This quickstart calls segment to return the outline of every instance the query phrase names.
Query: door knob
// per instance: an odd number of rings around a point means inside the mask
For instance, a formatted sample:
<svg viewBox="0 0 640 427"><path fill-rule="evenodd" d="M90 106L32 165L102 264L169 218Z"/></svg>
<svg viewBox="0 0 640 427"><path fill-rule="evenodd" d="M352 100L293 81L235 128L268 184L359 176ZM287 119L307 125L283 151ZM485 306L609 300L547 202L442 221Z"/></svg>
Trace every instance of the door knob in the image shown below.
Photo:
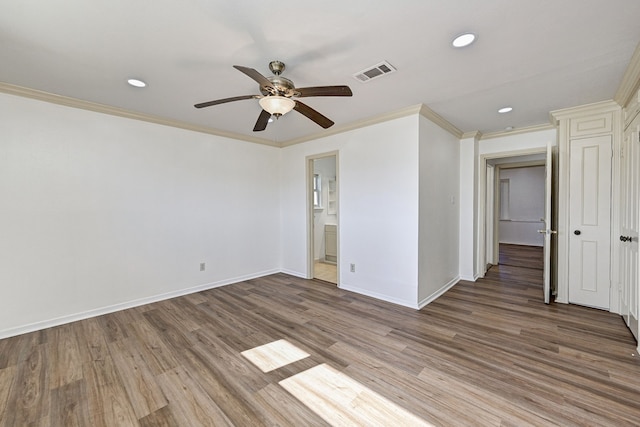
<svg viewBox="0 0 640 427"><path fill-rule="evenodd" d="M576 235L580 235L581 233L581 231L579 230L575 230L574 233Z"/></svg>

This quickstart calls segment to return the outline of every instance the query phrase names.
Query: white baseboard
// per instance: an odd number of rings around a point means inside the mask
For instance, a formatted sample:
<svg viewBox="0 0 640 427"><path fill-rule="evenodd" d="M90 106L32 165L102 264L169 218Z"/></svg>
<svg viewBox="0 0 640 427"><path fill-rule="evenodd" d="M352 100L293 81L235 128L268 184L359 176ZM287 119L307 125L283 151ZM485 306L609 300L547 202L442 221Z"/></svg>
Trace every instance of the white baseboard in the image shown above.
<svg viewBox="0 0 640 427"><path fill-rule="evenodd" d="M94 317L139 306L164 300L219 287L243 281L257 278L281 272L277 269L273 270L263 271L237 277L199 285L192 287L120 303L55 318L36 322L27 325L6 329L0 331L0 339L6 338L40 330Z"/></svg>
<svg viewBox="0 0 640 427"><path fill-rule="evenodd" d="M307 275L296 271L284 269L281 269L279 272L293 276L304 279L308 279Z"/></svg>
<svg viewBox="0 0 640 427"><path fill-rule="evenodd" d="M463 276L459 276L458 281L461 280L462 280L474 282L478 281L479 275L469 276L461 275Z"/></svg>
<svg viewBox="0 0 640 427"><path fill-rule="evenodd" d="M429 296L420 301L418 305L419 309L421 309L441 296L450 289L462 279L460 277L456 277Z"/></svg>
<svg viewBox="0 0 640 427"><path fill-rule="evenodd" d="M349 291L368 296L380 300L407 307L414 309L419 309L418 305L415 302L398 299L390 297L387 295L381 294L364 289L356 287L345 285L338 285L340 289Z"/></svg>

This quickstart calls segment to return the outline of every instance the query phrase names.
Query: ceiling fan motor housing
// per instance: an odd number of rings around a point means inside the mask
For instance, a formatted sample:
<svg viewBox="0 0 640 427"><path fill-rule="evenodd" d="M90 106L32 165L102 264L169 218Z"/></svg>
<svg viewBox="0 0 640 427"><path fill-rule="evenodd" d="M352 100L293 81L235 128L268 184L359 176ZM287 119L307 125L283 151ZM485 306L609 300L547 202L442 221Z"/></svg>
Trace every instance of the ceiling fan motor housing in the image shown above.
<svg viewBox="0 0 640 427"><path fill-rule="evenodd" d="M277 95L290 97L295 94L295 88L294 83L290 80L281 76L278 75L274 76L268 77L268 79L272 84L274 86L270 87L260 86L260 90L262 94L266 96L271 95Z"/></svg>

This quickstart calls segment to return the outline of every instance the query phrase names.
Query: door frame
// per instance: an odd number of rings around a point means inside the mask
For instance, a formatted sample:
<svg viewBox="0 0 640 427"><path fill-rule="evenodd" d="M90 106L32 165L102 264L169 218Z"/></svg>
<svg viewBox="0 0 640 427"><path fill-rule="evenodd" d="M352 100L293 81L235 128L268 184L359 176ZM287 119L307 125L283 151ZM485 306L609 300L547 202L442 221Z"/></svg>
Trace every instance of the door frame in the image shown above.
<svg viewBox="0 0 640 427"><path fill-rule="evenodd" d="M339 150L332 151L311 155L305 157L306 169L306 189L307 197L306 201L307 223L307 279L313 279L314 275L314 265L315 261L314 250L315 244L314 221L313 190L314 160L331 157L335 157L336 175L336 204L337 240L337 247L336 268L337 270L336 285L340 287L340 193L339 162Z"/></svg>
<svg viewBox="0 0 640 427"><path fill-rule="evenodd" d="M498 228L496 224L496 218L498 215L496 205L499 201L499 191L495 188L496 182L499 178L499 168L496 169L494 175L493 192L487 191L488 186L487 179L488 162L495 159L513 158L532 155L546 155L546 146L520 150L507 151L483 154L479 156L478 180L479 184L478 189L478 234L476 252L477 256L476 263L476 273L477 277L484 277L487 270L487 261L491 259L496 260L495 252L498 248L497 238L498 232ZM487 216L487 195L493 194L493 209L488 210L493 212L492 218ZM494 254L488 256L486 252L488 238L493 239ZM518 164L522 166L532 166L532 162L519 162L515 161L510 164ZM493 230L492 236L487 236L487 230ZM540 161L540 165L546 164L546 161ZM487 221L491 221L492 225L488 225ZM498 166L505 166L501 165L494 165L494 168Z"/></svg>

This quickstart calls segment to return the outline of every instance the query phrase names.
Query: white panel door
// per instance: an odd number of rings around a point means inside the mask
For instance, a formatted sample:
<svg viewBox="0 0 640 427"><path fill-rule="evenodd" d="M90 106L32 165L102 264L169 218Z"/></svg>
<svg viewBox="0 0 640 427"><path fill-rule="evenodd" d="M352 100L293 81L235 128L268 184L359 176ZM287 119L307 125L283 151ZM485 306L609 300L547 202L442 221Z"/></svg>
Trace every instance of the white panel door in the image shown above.
<svg viewBox="0 0 640 427"><path fill-rule="evenodd" d="M638 291L639 283L639 277L640 255L638 249L638 239L640 223L640 126L636 126L625 133L621 154L621 184L620 259L620 278L622 286L621 293L621 314L634 336L638 339L638 309L640 296Z"/></svg>
<svg viewBox="0 0 640 427"><path fill-rule="evenodd" d="M570 167L569 270L569 302L609 310L610 301L610 225L612 137L608 135L596 137L572 140L570 150Z"/></svg>

